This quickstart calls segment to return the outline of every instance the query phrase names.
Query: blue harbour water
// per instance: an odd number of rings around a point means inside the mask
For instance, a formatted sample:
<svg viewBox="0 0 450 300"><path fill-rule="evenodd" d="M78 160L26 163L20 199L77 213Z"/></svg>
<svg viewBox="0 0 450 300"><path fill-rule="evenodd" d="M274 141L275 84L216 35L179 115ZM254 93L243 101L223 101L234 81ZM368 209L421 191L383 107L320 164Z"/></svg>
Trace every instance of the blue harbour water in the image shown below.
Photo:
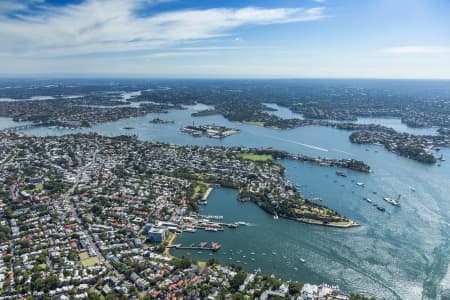
<svg viewBox="0 0 450 300"><path fill-rule="evenodd" d="M214 257L225 263L238 264L250 271L260 267L263 273L304 282L337 284L345 291L353 291L388 299L450 299L450 273L449 269L450 249L449 235L450 227L450 162L442 162L441 166L435 165L425 165L390 153L378 146L350 144L348 137L350 132L330 128L311 126L282 131L258 126L230 122L220 116L191 117L191 113L208 107L200 104L183 110L173 110L166 114L155 114L96 125L89 129L78 130L42 128L31 129L26 132L35 135L58 135L79 132L96 132L107 135L136 134L142 140L167 142L175 144L268 147L315 156L362 159L372 167L374 173L366 174L344 170L349 176L345 178L336 176L334 168L320 167L293 161L279 161L285 166L288 179L299 186L302 194L311 198L320 197L323 204L360 223L361 227L349 229L336 229L299 223L281 219L275 220L252 203L241 203L236 200L237 190L218 188L210 195L207 205L202 207L202 214L223 215L225 221L246 221L252 225L215 233L199 231L195 234L184 233L177 238L177 242L189 244L205 241L219 241L223 248L215 253L179 250L173 252L177 255L185 255L202 261ZM241 133L221 140L209 139L205 137L195 138L180 132L180 127L194 123L201 124L218 124L241 129ZM417 129L406 127L398 120L375 119L369 122L396 125L397 130L417 134L433 133L434 129ZM398 208L383 202L382 197L397 198L399 194L402 207ZM176 124L153 124L148 121L156 117L173 120ZM367 197L387 209L383 214L362 198ZM282 108L276 113L282 117L290 117L294 114ZM12 126L12 120L1 118L0 128ZM442 149L444 157L450 158L450 149ZM365 187L358 187L355 182L365 182ZM135 127L125 131L124 127Z"/></svg>

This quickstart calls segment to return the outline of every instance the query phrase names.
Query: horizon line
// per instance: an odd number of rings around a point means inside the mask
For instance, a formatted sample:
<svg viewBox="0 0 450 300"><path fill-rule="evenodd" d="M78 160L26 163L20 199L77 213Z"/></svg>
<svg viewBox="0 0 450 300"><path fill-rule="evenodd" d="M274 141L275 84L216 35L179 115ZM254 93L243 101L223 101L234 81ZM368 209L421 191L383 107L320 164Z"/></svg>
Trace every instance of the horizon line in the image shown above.
<svg viewBox="0 0 450 300"><path fill-rule="evenodd" d="M78 79L137 79L160 80L393 80L416 81L449 81L450 77L446 78L444 77L440 78L436 77L427 78L415 77L302 77L266 76L210 76L206 75L198 76L168 76L146 75L131 74L115 75L97 74L99 75L77 74L48 74L40 73L38 74L25 74L21 75L15 74L0 74L0 80L10 79L8 80L29 79Z"/></svg>

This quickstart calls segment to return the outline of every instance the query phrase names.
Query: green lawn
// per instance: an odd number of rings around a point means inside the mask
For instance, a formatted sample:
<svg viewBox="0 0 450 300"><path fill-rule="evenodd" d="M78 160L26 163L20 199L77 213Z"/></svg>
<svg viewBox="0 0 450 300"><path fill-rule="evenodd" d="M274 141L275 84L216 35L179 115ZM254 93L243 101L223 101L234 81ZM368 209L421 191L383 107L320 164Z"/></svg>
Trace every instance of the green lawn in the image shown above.
<svg viewBox="0 0 450 300"><path fill-rule="evenodd" d="M165 244L169 244L169 243L173 238L175 233L171 232L169 232L166 237L164 241L162 242Z"/></svg>
<svg viewBox="0 0 450 300"><path fill-rule="evenodd" d="M93 266L99 263L99 261L98 257L92 257L90 258L89 258L85 260L81 261L81 262L84 267L88 267Z"/></svg>
<svg viewBox="0 0 450 300"><path fill-rule="evenodd" d="M39 192L43 189L43 183L40 183L36 184L34 189L32 190L26 190L24 191L30 194L32 194L34 192L38 193Z"/></svg>
<svg viewBox="0 0 450 300"><path fill-rule="evenodd" d="M91 257L90 258L87 252L84 252L79 254L80 260L82 264L84 267L88 267L93 266L99 263L99 260L97 256Z"/></svg>
<svg viewBox="0 0 450 300"><path fill-rule="evenodd" d="M197 263L199 267L204 268L207 266L207 263L203 261L198 261Z"/></svg>
<svg viewBox="0 0 450 300"><path fill-rule="evenodd" d="M252 125L263 126L264 126L265 123L260 121L249 121L247 122L248 121L244 122L244 123Z"/></svg>
<svg viewBox="0 0 450 300"><path fill-rule="evenodd" d="M266 154L262 154L246 153L242 153L240 156L244 159L255 161L268 161L273 159L272 155Z"/></svg>
<svg viewBox="0 0 450 300"><path fill-rule="evenodd" d="M194 187L194 194L201 193L205 193L207 189L207 188L206 184L202 183L197 183Z"/></svg>
<svg viewBox="0 0 450 300"><path fill-rule="evenodd" d="M79 256L81 261L85 260L89 258L89 256L87 252L83 252L79 254Z"/></svg>

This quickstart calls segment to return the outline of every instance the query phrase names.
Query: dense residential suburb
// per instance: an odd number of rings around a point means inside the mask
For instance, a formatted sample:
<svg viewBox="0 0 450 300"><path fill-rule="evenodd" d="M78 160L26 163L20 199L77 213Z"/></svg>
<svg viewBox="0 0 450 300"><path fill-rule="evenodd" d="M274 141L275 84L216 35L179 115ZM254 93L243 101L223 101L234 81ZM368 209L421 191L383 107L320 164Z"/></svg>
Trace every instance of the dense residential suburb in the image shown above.
<svg viewBox="0 0 450 300"><path fill-rule="evenodd" d="M141 142L134 136L104 137L96 134L55 137L30 137L22 134L0 133L2 142L0 149L0 299L256 299L361 299L342 294L337 287L286 282L259 271L248 273L236 266L220 264L213 259L203 262L171 256L169 250L176 235L195 230L222 230L225 225L202 220L198 213L198 205L212 187L218 185L239 188L242 197L250 199L266 210L316 221L326 219L330 222L352 222L329 209L302 199L291 183L284 179L282 166L271 160L248 159L258 155L239 148L177 146L168 144ZM220 245L213 244L211 250L220 251ZM237 228L239 224L227 224L231 228Z"/></svg>

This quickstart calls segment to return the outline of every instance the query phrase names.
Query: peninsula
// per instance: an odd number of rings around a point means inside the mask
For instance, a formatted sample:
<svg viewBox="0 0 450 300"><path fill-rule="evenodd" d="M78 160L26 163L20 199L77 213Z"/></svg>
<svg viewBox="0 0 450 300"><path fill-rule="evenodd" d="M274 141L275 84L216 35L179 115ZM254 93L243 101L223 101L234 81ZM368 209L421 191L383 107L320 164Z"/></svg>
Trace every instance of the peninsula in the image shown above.
<svg viewBox="0 0 450 300"><path fill-rule="evenodd" d="M239 129L229 128L223 126L211 125L189 125L180 129L181 131L189 134L195 137L206 136L209 138L215 138L219 139L236 134L237 134L241 131Z"/></svg>
<svg viewBox="0 0 450 300"><path fill-rule="evenodd" d="M273 160L273 156L281 156L283 152L268 154L257 153L254 149L211 147L178 146L155 142L141 142L134 136L107 137L96 134L83 134L48 137L34 137L0 131L1 144L0 151L3 158L0 162L0 195L2 260L7 268L0 269L1 276L10 278L3 286L3 291L15 297L25 296L31 288L42 295L56 296L66 291L83 298L89 283L94 286L103 284L101 292L112 297L141 292L160 296L163 290L170 289L176 294L188 287L195 293L214 293L210 289L204 290L204 282L211 281L210 273L221 282L229 285L221 291L228 293L237 291L245 278L250 277L256 290L239 289L256 295L279 288L282 283L291 287L290 296L299 295L303 285L293 282L286 283L270 277L247 273L236 267L220 265L214 259L201 269L191 260L167 256L166 247L219 251L221 244L211 241L209 248L205 242L195 246L172 245L174 234L182 231L193 232L196 228L217 232L222 226L201 220L198 211L199 192L204 190L203 201L210 190L207 185L239 188L242 201L252 201L268 212L281 217L311 224L346 228L359 225L334 211L302 198L295 187L284 178L284 168ZM185 284L195 275L197 284ZM233 231L241 224L226 224ZM334 294L339 293L339 289L329 289ZM94 288L89 293L97 294L98 289ZM286 289L278 294L289 295ZM109 286L117 287L113 293Z"/></svg>

